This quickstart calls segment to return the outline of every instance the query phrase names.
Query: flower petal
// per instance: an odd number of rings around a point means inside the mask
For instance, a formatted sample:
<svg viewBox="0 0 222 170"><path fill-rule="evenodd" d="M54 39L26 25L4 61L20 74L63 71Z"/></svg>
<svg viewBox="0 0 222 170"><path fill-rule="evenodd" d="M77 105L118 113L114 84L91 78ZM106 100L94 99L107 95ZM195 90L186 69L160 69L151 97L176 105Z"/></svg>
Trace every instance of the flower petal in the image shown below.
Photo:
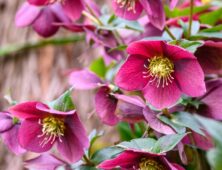
<svg viewBox="0 0 222 170"><path fill-rule="evenodd" d="M0 133L2 133L8 130L13 127L13 121L11 117L5 112L0 112Z"/></svg>
<svg viewBox="0 0 222 170"><path fill-rule="evenodd" d="M171 84L170 82L168 86L161 87L157 87L154 81L154 84L148 83L145 88L144 86L143 92L145 99L153 106L158 109L162 109L171 106L176 103L179 98L180 98L181 92L179 88L177 86L176 82L173 80Z"/></svg>
<svg viewBox="0 0 222 170"><path fill-rule="evenodd" d="M34 6L31 5L26 2L21 6L21 7L16 14L15 20L16 26L21 27L23 27L31 25L40 14L41 12L41 8Z"/></svg>
<svg viewBox="0 0 222 170"><path fill-rule="evenodd" d="M150 127L154 130L160 133L169 135L170 134L175 134L175 132L172 128L161 121L157 118L157 114L154 111L150 110L147 106L143 111L143 113Z"/></svg>
<svg viewBox="0 0 222 170"><path fill-rule="evenodd" d="M136 1L135 4L135 11L131 10L128 10L127 7L121 7L121 5L116 2L118 1L114 0L112 1L112 5L116 15L125 19L131 20L135 20L138 19L141 14L143 10L143 8L139 1Z"/></svg>
<svg viewBox="0 0 222 170"><path fill-rule="evenodd" d="M156 56L162 56L163 52L162 47L164 43L163 41L152 41L148 40L148 41L143 40L141 41L137 41L132 43L128 46L127 51L130 54L135 54L143 56L146 58L150 58Z"/></svg>
<svg viewBox="0 0 222 170"><path fill-rule="evenodd" d="M143 77L145 75L142 73L147 71L147 70L144 66L144 64L148 61L146 61L147 59L138 55L130 55L124 64L122 65L115 78L115 84L121 88L125 90L131 91L132 90L140 90L144 88L144 87L147 83L147 79Z"/></svg>
<svg viewBox="0 0 222 170"><path fill-rule="evenodd" d="M104 86L100 88L96 94L95 99L95 104L96 112L99 117L103 123L110 125L115 125L118 121L119 120L117 116L116 115L116 109L118 100L114 97L115 96L110 95L111 90L106 86Z"/></svg>
<svg viewBox="0 0 222 170"><path fill-rule="evenodd" d="M204 94L206 91L206 89L204 81L204 74L197 60L195 59L184 59L182 60L178 60L175 64L175 77L178 83L178 85L182 92L189 96L194 97L200 96Z"/></svg>
<svg viewBox="0 0 222 170"><path fill-rule="evenodd" d="M64 12L66 13L69 18L70 16L70 19L74 20L74 21L80 18L83 10L84 10L84 6L83 5L82 0L67 0L62 4L63 6Z"/></svg>
<svg viewBox="0 0 222 170"><path fill-rule="evenodd" d="M19 130L19 134L18 136L20 145L24 148L29 151L40 153L50 150L54 143L53 141L53 143L50 141L48 142L44 145L40 144L44 141L45 135L42 135L42 126L38 121L40 120L36 119L27 119L22 122Z"/></svg>
<svg viewBox="0 0 222 170"><path fill-rule="evenodd" d="M45 116L45 113L37 109L36 106L38 104L40 104L45 105L39 102L33 101L30 102L26 102L18 104L9 108L9 112L13 115L17 117L22 119L33 118L41 118Z"/></svg>
<svg viewBox="0 0 222 170"><path fill-rule="evenodd" d="M81 70L77 71L73 71L69 76L69 82L75 89L86 90L97 88L100 85L98 84L103 84L102 80L94 73L90 71L86 70Z"/></svg>
<svg viewBox="0 0 222 170"><path fill-rule="evenodd" d="M46 5L48 4L50 0L28 0L29 3L33 5L39 6Z"/></svg>
<svg viewBox="0 0 222 170"><path fill-rule="evenodd" d="M163 30L165 23L165 14L162 2L161 0L140 0L140 1L143 6L143 7L147 13L148 16L151 23L156 27L161 30Z"/></svg>

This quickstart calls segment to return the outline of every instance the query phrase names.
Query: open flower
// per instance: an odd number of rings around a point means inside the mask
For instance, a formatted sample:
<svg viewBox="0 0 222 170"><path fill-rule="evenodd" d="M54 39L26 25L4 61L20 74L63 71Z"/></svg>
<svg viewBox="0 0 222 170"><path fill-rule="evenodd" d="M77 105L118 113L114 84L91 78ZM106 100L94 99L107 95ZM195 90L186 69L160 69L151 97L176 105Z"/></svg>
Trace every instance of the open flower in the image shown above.
<svg viewBox="0 0 222 170"><path fill-rule="evenodd" d="M130 20L134 20L138 19L143 11L144 10L145 10L151 23L156 27L162 30L164 26L165 20L165 15L162 2L161 0L113 0L113 7L116 14L117 15L123 18Z"/></svg>
<svg viewBox="0 0 222 170"><path fill-rule="evenodd" d="M29 3L33 5L40 6L53 4L60 3L63 9L63 10L70 19L75 20L79 19L84 8L83 1L81 0L28 0Z"/></svg>
<svg viewBox="0 0 222 170"><path fill-rule="evenodd" d="M173 105L180 97L183 93L189 96L195 97L203 95L205 93L206 89L204 81L204 75L202 70L197 60L193 54L177 46L170 45L162 41L138 41L130 44L126 51L130 54L128 58L122 66L116 76L115 81L116 85L125 90L131 91L140 90L142 91L146 100L156 108L161 109Z"/></svg>
<svg viewBox="0 0 222 170"><path fill-rule="evenodd" d="M160 154L156 154L143 151L140 151L128 149L121 153L115 158L108 160L106 160L99 165L98 167L104 169L113 169L117 167L121 167L121 169L136 170L138 169L143 170L155 169L156 170L183 170L185 169L178 165L177 164L171 163L166 159L165 154L166 153Z"/></svg>
<svg viewBox="0 0 222 170"><path fill-rule="evenodd" d="M84 148L88 147L89 142L84 128L81 123L75 110L64 112L56 110L51 109L46 105L42 103L38 102L25 102L14 106L9 109L12 114L17 117L23 120L19 129L19 142L22 147L30 151L39 153L44 152L50 150L55 143L57 144L57 148L59 152L67 161L72 162L76 162L81 158L84 153Z"/></svg>

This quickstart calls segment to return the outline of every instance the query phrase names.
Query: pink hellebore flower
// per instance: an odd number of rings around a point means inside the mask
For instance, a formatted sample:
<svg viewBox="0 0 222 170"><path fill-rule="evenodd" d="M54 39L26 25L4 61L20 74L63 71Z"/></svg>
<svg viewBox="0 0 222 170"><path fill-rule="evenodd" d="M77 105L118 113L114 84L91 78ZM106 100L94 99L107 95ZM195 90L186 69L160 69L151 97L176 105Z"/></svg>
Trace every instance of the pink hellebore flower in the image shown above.
<svg viewBox="0 0 222 170"><path fill-rule="evenodd" d="M29 3L36 6L40 6L53 4L60 3L63 9L63 10L70 19L75 20L79 19L81 16L82 12L84 8L84 5L82 0L28 0Z"/></svg>
<svg viewBox="0 0 222 170"><path fill-rule="evenodd" d="M113 7L116 14L117 15L123 18L130 20L134 20L138 19L143 11L144 10L145 10L151 23L156 27L161 30L164 28L165 20L165 15L163 5L161 0L113 0Z"/></svg>
<svg viewBox="0 0 222 170"><path fill-rule="evenodd" d="M148 102L158 109L162 109L170 106L174 104L180 97L183 93L189 96L194 97L203 95L205 93L206 89L204 81L204 75L202 70L197 60L193 54L189 52L184 49L177 46L168 44L163 41L139 41L132 43L128 46L127 51L130 54L128 58L122 66L116 76L115 81L116 85L125 90L131 91L140 90L143 92L144 96Z"/></svg>
<svg viewBox="0 0 222 170"><path fill-rule="evenodd" d="M173 163L171 163L166 159L165 154L166 153L161 154L157 154L151 153L144 151L140 151L128 149L119 154L117 157L109 160L106 160L99 165L98 167L102 169L113 169L117 167L121 167L122 170L139 170L137 169L144 170L154 169L163 170L184 170L184 168L183 168L177 164Z"/></svg>
<svg viewBox="0 0 222 170"><path fill-rule="evenodd" d="M55 25L55 23L61 22L65 22L66 23L71 21L68 18L63 12L60 5L59 4L55 4L43 7L39 7L31 5L28 3L24 3L21 8L20 8L16 14L15 23L16 21L16 26L21 27L32 26L35 31L41 36L45 37L49 37L53 35L58 31L59 27L59 25Z"/></svg>
<svg viewBox="0 0 222 170"><path fill-rule="evenodd" d="M71 162L75 162L81 159L81 158L84 153L84 148L88 147L89 143L85 130L81 123L75 110L64 112L56 110L50 108L46 105L42 103L38 102L25 102L14 106L9 109L12 114L17 117L23 120L19 129L19 142L22 147L30 151L41 153L50 150L55 143L57 144L57 148L59 152L67 161Z"/></svg>
<svg viewBox="0 0 222 170"><path fill-rule="evenodd" d="M25 152L25 150L19 145L18 138L18 132L21 124L19 120L17 118L13 118L11 114L7 112L0 112L0 135L3 141L12 152L16 154L21 154Z"/></svg>

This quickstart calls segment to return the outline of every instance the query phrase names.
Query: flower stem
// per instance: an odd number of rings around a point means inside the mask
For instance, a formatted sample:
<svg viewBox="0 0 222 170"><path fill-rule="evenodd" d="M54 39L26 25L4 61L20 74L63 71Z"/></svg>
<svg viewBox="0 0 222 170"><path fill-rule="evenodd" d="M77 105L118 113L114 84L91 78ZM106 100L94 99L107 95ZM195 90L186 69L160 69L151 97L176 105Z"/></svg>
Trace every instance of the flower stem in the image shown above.
<svg viewBox="0 0 222 170"><path fill-rule="evenodd" d="M87 165L94 166L95 166L95 164L89 160L87 156L85 155L83 155L83 159Z"/></svg>
<svg viewBox="0 0 222 170"><path fill-rule="evenodd" d="M176 40L176 38L170 30L167 25L166 25L164 29L165 29L165 30L172 39L172 40Z"/></svg>
<svg viewBox="0 0 222 170"><path fill-rule="evenodd" d="M190 5L190 11L189 24L187 37L190 38L191 34L192 27L193 15L194 1L195 0L191 0Z"/></svg>

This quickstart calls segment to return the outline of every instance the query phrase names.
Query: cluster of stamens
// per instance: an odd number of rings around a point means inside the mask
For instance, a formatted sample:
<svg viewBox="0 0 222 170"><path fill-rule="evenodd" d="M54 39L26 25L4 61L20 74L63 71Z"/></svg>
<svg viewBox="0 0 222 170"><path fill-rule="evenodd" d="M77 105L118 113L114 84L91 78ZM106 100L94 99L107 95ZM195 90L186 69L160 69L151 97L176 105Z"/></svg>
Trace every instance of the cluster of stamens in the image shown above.
<svg viewBox="0 0 222 170"><path fill-rule="evenodd" d="M173 82L171 81L175 78L172 77L172 73L174 72L174 66L173 62L169 59L165 57L160 56L156 56L148 60L148 65L145 64L144 67L148 70L143 72L143 76L144 78L148 78L150 79L149 83L153 83L156 82L157 87L160 87L161 83L163 88L165 88L163 87L170 85L168 84Z"/></svg>
<svg viewBox="0 0 222 170"><path fill-rule="evenodd" d="M133 11L133 13L136 13L136 1L138 0L116 0L116 3L120 6L118 7L123 8L127 10L128 11Z"/></svg>
<svg viewBox="0 0 222 170"><path fill-rule="evenodd" d="M155 160L151 158L152 159L142 158L139 164L139 170L166 170L166 169L163 164L162 164L158 161Z"/></svg>
<svg viewBox="0 0 222 170"><path fill-rule="evenodd" d="M52 116L50 116L41 120L40 118L39 123L40 124L42 125L42 134L37 137L44 137L41 143L40 144L43 148L47 143L51 142L51 144L58 138L61 143L62 141L61 137L64 136L65 131L66 127L65 126L64 121L63 119Z"/></svg>

